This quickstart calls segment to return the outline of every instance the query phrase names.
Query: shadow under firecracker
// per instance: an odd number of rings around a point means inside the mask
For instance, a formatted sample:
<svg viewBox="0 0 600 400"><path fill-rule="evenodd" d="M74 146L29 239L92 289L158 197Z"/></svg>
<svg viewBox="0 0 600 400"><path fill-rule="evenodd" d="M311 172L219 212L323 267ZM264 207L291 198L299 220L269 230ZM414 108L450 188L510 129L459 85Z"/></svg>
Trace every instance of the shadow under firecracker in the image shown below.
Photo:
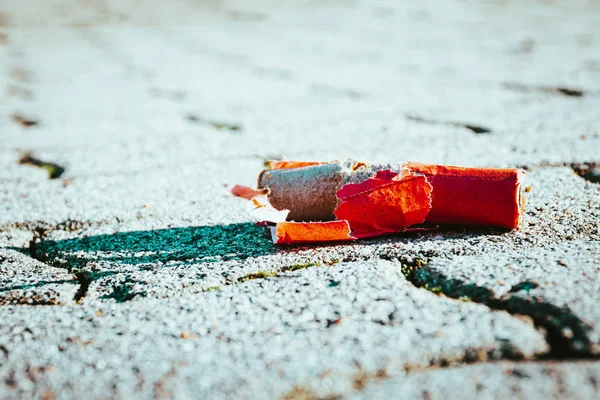
<svg viewBox="0 0 600 400"><path fill-rule="evenodd" d="M188 264L221 262L232 260L241 260L305 248L306 244L279 247L273 244L267 228L250 223L236 223L238 224L180 227L139 231L121 232L59 240L44 239L35 244L34 248L22 248L18 250L46 263L75 272L90 263L105 262L144 267L145 263L149 268L159 266L167 267ZM377 243L393 241L409 242L423 236L441 236L449 238L495 235L506 233L506 230L458 227L430 228L425 232L402 233L352 242L322 243L329 246L334 245L360 244L371 245ZM321 245L315 242L314 246Z"/></svg>
<svg viewBox="0 0 600 400"><path fill-rule="evenodd" d="M180 264L185 263L201 263L243 259L271 254L277 251L263 228L250 223L240 223L227 225L201 226L171 228L141 231L121 232L62 240L43 240L37 244L33 257L57 266L63 266L70 270L76 270L89 262L100 261L132 265L166 263ZM30 249L20 249L25 252Z"/></svg>

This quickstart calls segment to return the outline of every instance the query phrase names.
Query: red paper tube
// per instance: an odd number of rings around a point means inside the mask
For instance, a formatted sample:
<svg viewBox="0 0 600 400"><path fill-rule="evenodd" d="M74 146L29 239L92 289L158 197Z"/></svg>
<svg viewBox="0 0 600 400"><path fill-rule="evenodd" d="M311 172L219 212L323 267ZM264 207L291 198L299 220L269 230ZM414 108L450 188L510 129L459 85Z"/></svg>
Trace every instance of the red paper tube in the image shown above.
<svg viewBox="0 0 600 400"><path fill-rule="evenodd" d="M431 165L416 163L409 163L404 165L412 171L425 175L432 186L432 201L431 208L426 218L427 222L442 224L478 225L511 228L519 228L524 199L521 195L521 184L525 174L523 170L517 169L469 168L449 166Z"/></svg>

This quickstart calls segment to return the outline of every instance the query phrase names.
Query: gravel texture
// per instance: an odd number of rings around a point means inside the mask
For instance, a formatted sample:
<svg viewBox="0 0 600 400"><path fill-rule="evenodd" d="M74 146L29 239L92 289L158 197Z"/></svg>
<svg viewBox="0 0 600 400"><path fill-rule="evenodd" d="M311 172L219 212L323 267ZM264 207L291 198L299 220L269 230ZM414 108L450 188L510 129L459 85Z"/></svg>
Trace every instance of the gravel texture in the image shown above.
<svg viewBox="0 0 600 400"><path fill-rule="evenodd" d="M499 363L487 363L456 368L442 369L413 373L374 384L361 393L348 397L352 399L378 399L389 398L390 394L400 394L406 398L419 398L442 399L456 396L467 399L507 399L555 398L590 399L597 398L600 393L598 378L600 374L600 368L597 362L579 361L559 363L552 362L522 363L503 362Z"/></svg>
<svg viewBox="0 0 600 400"><path fill-rule="evenodd" d="M32 7L7 0L0 11L0 398L187 398L191 397L308 399L323 397L452 397L597 398L600 319L596 304L600 294L600 119L600 32L597 28L600 5L588 1L450 2L425 1L412 4L387 1L268 2L178 0L173 2L50 0ZM454 227L336 245L276 247L248 215L247 203L228 194L228 184L254 185L265 160L284 157L301 160L363 159L380 163L415 161L472 166L521 167L527 170L523 227L516 231Z"/></svg>
<svg viewBox="0 0 600 400"><path fill-rule="evenodd" d="M192 393L203 397L218 393L223 395L260 397L284 395L296 386L308 388L321 396L351 392L356 373L392 375L416 368L502 358L529 358L547 350L546 341L528 319L517 319L504 312L491 312L486 306L456 301L415 288L405 280L397 264L387 261L343 263L328 267L311 267L213 290L200 295L179 297L167 300L145 299L120 304L113 302L75 307L47 307L41 308L6 306L0 309L3 325L0 336L7 353L0 372L4 376L14 375L15 384L3 390L18 397L51 392L67 397L101 397L109 387L113 395L128 397L136 390L139 398L151 395L160 377L173 368L177 370L169 377L172 395L184 397ZM24 367L43 369L38 379L31 379ZM79 382L76 388L67 388L76 376Z"/></svg>

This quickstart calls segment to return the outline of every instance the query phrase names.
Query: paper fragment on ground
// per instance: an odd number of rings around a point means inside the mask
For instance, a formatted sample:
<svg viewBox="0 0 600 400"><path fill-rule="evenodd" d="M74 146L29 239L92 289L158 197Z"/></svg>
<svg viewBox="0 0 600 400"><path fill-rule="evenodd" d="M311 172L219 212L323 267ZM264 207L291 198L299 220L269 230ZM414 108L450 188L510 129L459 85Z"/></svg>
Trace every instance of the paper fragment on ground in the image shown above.
<svg viewBox="0 0 600 400"><path fill-rule="evenodd" d="M264 192L259 190L256 190L250 187L241 185L235 185L230 191L234 196L243 198L247 200L250 200L255 197L264 194Z"/></svg>

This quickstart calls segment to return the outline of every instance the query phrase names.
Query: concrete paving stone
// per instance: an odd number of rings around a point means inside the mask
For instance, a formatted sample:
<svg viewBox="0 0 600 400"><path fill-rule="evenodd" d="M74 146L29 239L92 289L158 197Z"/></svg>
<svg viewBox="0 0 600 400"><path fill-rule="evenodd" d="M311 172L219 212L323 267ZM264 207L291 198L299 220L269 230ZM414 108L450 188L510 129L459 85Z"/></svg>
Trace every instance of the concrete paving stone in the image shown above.
<svg viewBox="0 0 600 400"><path fill-rule="evenodd" d="M151 169L139 174L109 177L101 176L76 178L65 188L62 181L49 180L42 174L36 182L25 184L20 181L5 183L0 188L1 205L2 209L0 231L13 230L33 230L32 222L41 221L41 225L59 225L71 221L74 226L56 227L56 231L78 231L102 225L128 223L131 229L149 229L157 224L148 225L148 220L161 221L160 225L187 226L200 223L209 224L229 224L247 221L247 209L235 206L240 204L233 198L223 185L235 182L235 171L218 173L218 165L212 161L190 166L184 166L168 169ZM242 164L240 170L259 170L260 164ZM22 245L28 240L18 237L9 244ZM32 167L19 167L35 173L39 172ZM249 175L245 181L252 179ZM256 165L253 169L248 165Z"/></svg>
<svg viewBox="0 0 600 400"><path fill-rule="evenodd" d="M600 374L600 363L596 361L575 361L562 363L554 362L516 363L510 362L486 363L455 368L411 372L403 376L369 384L364 391L348 396L347 399L381 399L400 396L404 398L417 398L440 399L451 398L474 399L504 399L508 398L523 399L596 399L600 394L599 378Z"/></svg>
<svg viewBox="0 0 600 400"><path fill-rule="evenodd" d="M600 186L575 174L579 163L598 164L600 89L598 3L586 1L452 2L339 1L307 3L177 1L149 6L144 0L110 1L49 0L32 8L7 0L0 11L0 304L0 397L198 397L305 397L344 394L363 389L366 381L390 379L380 393L388 395L397 388L419 396L431 384L431 398L446 392L489 395L522 391L526 397L565 395L586 398L597 389L597 365L573 362L521 364L527 371L507 374L495 363L404 374L407 369L515 357L598 357L598 244L600 240ZM488 229L446 228L417 235L400 235L340 245L276 247L248 217L244 201L231 196L224 184L253 184L266 158L321 160L360 158L381 163L409 160L445 164L527 168L526 207L522 230L508 232ZM48 169L18 163L27 151L40 160L65 168L62 176L50 180ZM485 383L475 382L471 371L482 371ZM58 308L13 304L57 304Z"/></svg>
<svg viewBox="0 0 600 400"><path fill-rule="evenodd" d="M62 268L52 267L13 250L8 250L0 247L0 305L15 304L42 305L62 305L72 303L79 286L74 276Z"/></svg>
<svg viewBox="0 0 600 400"><path fill-rule="evenodd" d="M339 245L279 247L273 246L264 229L253 225L245 215L246 222L226 225L186 225L187 214L181 220L171 219L169 224L151 217L130 222L114 223L68 232L64 230L49 231L36 247L36 257L73 273L84 271L84 279L90 282L85 301L95 299L109 300L127 288L128 298L133 299L134 295L164 297L178 294L182 291L200 291L211 287L237 283L249 274L260 272L276 273L292 266L385 258L410 264L419 259L439 258L439 263L443 269L445 261L459 255L488 257L491 269L497 253L519 258L522 253L540 254L540 259L544 261L544 250L571 241L595 241L599 236L600 209L597 203L598 185L587 182L566 168L543 168L532 170L528 175L526 185L531 189L524 193L527 203L522 230L508 232L485 229L442 229L419 235L403 235ZM224 208L230 207L233 215L244 214L245 202L227 195L214 198ZM505 275L505 268L499 264L497 274ZM183 226L166 228L172 221Z"/></svg>
<svg viewBox="0 0 600 400"><path fill-rule="evenodd" d="M600 316L597 305L600 288L600 245L598 241L573 241L542 249L523 250L507 254L460 256L447 260L435 259L413 274L412 280L419 285L425 285L453 297L465 297L508 310L512 313L529 315L548 330L556 351L587 355L600 353Z"/></svg>
<svg viewBox="0 0 600 400"><path fill-rule="evenodd" d="M68 307L1 307L0 345L4 352L0 369L2 397L38 396L47 391L63 398L115 396L144 398L162 389L176 397L197 396L221 397L242 395L254 398L283 396L298 387L307 388L321 396L351 392L362 374L393 376L409 369L481 360L530 357L547 351L547 344L529 320L515 318L504 312L491 311L486 306L444 298L414 287L406 281L396 263L385 261L348 263L294 271L266 279L258 279L202 294L190 294L163 300L147 299L121 304L109 303Z"/></svg>
<svg viewBox="0 0 600 400"><path fill-rule="evenodd" d="M227 6L212 11L202 7L185 11L203 23L203 30L164 18L162 24L142 22L158 11L111 4L129 17L129 21L109 21L110 30L102 26L103 17L76 27L59 17L48 26L26 23L37 14L24 15L16 5L12 22L6 29L12 44L3 48L6 70L24 69L33 77L25 84L7 77L7 85L23 85L33 92L30 102L6 96L2 110L7 123L2 135L10 139L9 152L19 148L37 150L65 159L73 171L130 170L135 164L151 166L212 156L252 156L269 154L329 159L356 156L384 159L415 159L432 162L484 165L525 165L530 163L593 160L599 139L596 112L600 99L596 63L595 5L557 3L549 6L528 2L527 7L470 5L458 3L445 7L428 1L415 7L390 3L390 19L378 15L378 6L358 3L349 7L310 6L316 10L301 4L289 7L254 6L266 19L249 23L230 17ZM23 127L7 121L10 114L17 111L36 116L41 124L23 133ZM436 122L462 122L491 128L491 135L477 135L467 129ZM242 125L240 132L216 130L208 121L223 121ZM566 86L583 91L579 98L538 88ZM263 70L288 71L287 78L265 74ZM287 34L278 40L265 40L280 31L283 23ZM435 122L426 124L405 118L412 114ZM107 162L106 154L119 154L121 163ZM340 25L335 28L323 22L335 17ZM43 62L59 52L62 56L53 63ZM191 113L198 118L196 124L185 118Z"/></svg>

